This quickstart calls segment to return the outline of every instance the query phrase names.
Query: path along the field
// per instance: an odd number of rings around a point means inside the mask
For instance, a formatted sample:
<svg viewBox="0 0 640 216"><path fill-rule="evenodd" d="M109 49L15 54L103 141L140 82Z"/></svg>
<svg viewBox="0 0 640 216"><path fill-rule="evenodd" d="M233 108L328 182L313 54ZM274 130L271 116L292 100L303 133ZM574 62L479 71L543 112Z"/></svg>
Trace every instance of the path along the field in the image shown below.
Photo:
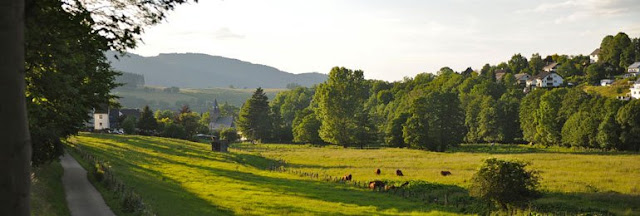
<svg viewBox="0 0 640 216"><path fill-rule="evenodd" d="M62 180L64 186L66 199L72 216L83 216L87 215L96 216L116 216L107 205L101 195L87 179L87 171L83 169L77 161L67 153L61 158L61 164L64 169L64 173Z"/></svg>

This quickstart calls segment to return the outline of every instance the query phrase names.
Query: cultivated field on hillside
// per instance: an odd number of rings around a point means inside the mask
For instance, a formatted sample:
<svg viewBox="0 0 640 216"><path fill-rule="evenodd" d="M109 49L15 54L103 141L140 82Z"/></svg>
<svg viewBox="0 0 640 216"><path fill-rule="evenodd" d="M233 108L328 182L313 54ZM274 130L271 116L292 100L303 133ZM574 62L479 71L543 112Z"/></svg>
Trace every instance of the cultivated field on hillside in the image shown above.
<svg viewBox="0 0 640 216"><path fill-rule="evenodd" d="M231 105L239 107L252 95L255 89L242 89L220 88L196 89L182 89L178 92L164 92L162 87L146 87L144 88L119 88L113 91L114 94L120 97L119 101L123 107L132 108L141 108L148 104L153 110L162 109L176 109L185 104L189 104L192 110L199 112L207 111L207 107L216 99L220 104L227 102ZM277 93L287 89L265 89L265 92L270 99L274 98Z"/></svg>
<svg viewBox="0 0 640 216"><path fill-rule="evenodd" d="M457 209L437 205L427 204L381 193L375 193L365 189L343 184L320 181L292 174L269 171L265 168L276 161L260 157L255 154L234 151L227 153L210 152L210 145L180 140L154 137L89 134L82 134L69 140L69 146L91 153L99 159L108 162L116 177L120 179L128 186L132 187L158 215L283 215L292 214L363 215L401 215L456 214Z"/></svg>
<svg viewBox="0 0 640 216"><path fill-rule="evenodd" d="M545 193L544 197L535 202L540 205L551 204L564 206L568 208L593 208L604 209L617 214L640 214L640 154L608 152L590 152L557 147L553 148L538 148L521 145L466 145L445 153L439 153L416 150L389 148L375 149L346 149L334 146L318 147L307 145L262 145L240 144L233 146L241 152L254 153L273 160L284 160L288 168L323 175L340 176L351 173L354 180L382 179L392 181L417 180L453 185L468 188L472 176L479 167L483 159L494 157L504 159L515 159L531 163L530 168L541 171L541 185ZM401 169L405 176L400 177L395 175L395 169ZM453 174L445 177L440 175L440 171L449 171ZM373 171L378 168L383 171L378 177Z"/></svg>

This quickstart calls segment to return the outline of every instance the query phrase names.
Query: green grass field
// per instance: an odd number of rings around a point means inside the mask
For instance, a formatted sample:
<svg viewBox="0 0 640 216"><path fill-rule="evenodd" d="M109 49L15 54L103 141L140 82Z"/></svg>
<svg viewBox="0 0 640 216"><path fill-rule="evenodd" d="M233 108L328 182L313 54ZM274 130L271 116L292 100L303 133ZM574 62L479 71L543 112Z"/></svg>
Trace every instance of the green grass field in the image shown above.
<svg viewBox="0 0 640 216"><path fill-rule="evenodd" d="M430 215L457 214L458 210L450 207L428 204L382 193L378 193L348 185L320 181L286 173L267 171L267 166L275 161L251 153L235 150L229 153L210 152L210 145L180 140L154 137L101 135L97 134L82 134L69 140L70 147L78 147L109 163L116 176L142 196L143 200L149 204L158 215L230 215L234 214L247 215L306 215Z"/></svg>
<svg viewBox="0 0 640 216"><path fill-rule="evenodd" d="M235 146L240 152L255 153L267 158L286 161L288 167L306 172L317 173L321 175L342 176L349 173L357 180L383 179L391 181L420 180L468 188L472 176L479 167L483 159L493 157L505 159L515 159L531 163L530 168L541 171L541 185L545 194L543 198L535 202L539 205L558 205L573 209L589 207L606 210L618 214L640 215L640 154L573 150L565 148L536 148L523 145L466 145L452 150L446 153L441 153L404 149L387 148L363 150L331 146L325 147L314 147L307 145L262 145L240 144ZM451 171L453 175L444 177L439 174L444 170ZM401 177L395 175L396 168L402 170L405 176ZM374 174L376 167L383 171L379 177Z"/></svg>
<svg viewBox="0 0 640 216"><path fill-rule="evenodd" d="M632 86L628 83L629 79L619 79L614 82L611 86L595 86L587 85L583 86L583 91L598 94L605 97L609 97L614 98L618 96L626 96L629 92L630 94L630 89L628 89Z"/></svg>
<svg viewBox="0 0 640 216"><path fill-rule="evenodd" d="M62 182L63 169L61 165L58 161L56 161L49 164L45 164L38 167L32 168L31 189L31 215L44 216L61 216L70 215L70 214L65 197L64 189Z"/></svg>

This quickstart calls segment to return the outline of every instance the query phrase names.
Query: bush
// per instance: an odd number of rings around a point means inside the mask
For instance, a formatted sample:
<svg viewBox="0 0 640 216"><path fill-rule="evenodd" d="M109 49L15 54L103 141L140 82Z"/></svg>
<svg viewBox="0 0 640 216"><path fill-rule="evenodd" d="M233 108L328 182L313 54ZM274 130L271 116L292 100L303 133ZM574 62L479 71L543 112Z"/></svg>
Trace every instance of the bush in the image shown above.
<svg viewBox="0 0 640 216"><path fill-rule="evenodd" d="M122 127L125 133L128 134L134 134L135 132L137 121L137 119L136 118L132 116L127 116L129 117L126 117L122 124Z"/></svg>
<svg viewBox="0 0 640 216"><path fill-rule="evenodd" d="M237 141L239 137L237 131L233 128L226 128L221 131L220 132L220 140L224 140L230 143Z"/></svg>
<svg viewBox="0 0 640 216"><path fill-rule="evenodd" d="M537 189L539 185L539 176L537 171L529 170L525 170L527 163L515 161L508 161L492 158L484 161L483 165L473 177L470 189L470 195L478 198L492 204L495 204L503 210L507 210L510 206L523 208L525 204L539 196Z"/></svg>

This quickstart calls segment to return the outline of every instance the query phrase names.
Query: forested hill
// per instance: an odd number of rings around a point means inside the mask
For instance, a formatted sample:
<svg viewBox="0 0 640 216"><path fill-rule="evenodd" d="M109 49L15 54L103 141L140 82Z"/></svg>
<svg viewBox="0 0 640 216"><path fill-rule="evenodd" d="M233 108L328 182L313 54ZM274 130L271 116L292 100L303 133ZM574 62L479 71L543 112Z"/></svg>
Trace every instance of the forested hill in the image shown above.
<svg viewBox="0 0 640 216"><path fill-rule="evenodd" d="M118 59L114 58L114 52L107 52L107 57L116 70L144 75L145 79L146 85L173 86L189 88L197 88L226 87L233 86L237 88L254 88L258 87L269 88L285 88L287 84L294 83L304 86L311 86L318 83L324 82L327 78L327 74L315 73L308 73L296 74L285 72L273 67L251 63L235 59L194 53L178 54L174 53L170 54L161 54L157 56L145 57L130 53L126 56Z"/></svg>

